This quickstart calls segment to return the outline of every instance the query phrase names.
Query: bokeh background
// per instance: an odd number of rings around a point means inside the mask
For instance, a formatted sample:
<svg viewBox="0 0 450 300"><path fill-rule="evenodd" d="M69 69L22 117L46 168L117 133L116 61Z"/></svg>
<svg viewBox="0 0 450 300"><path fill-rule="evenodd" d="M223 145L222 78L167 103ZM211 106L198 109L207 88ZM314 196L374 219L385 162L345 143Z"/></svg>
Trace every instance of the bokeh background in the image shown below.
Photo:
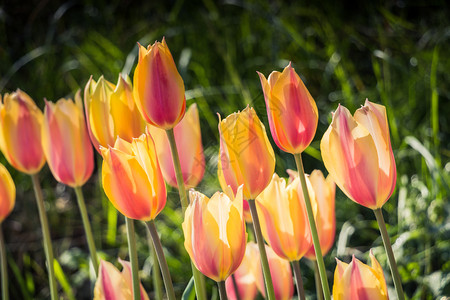
<svg viewBox="0 0 450 300"><path fill-rule="evenodd" d="M120 72L132 75L137 59L137 41L145 46L165 37L185 83L188 105L195 102L200 110L203 144L206 157L206 175L198 189L209 196L219 188L216 172L218 147L217 112L224 116L252 105L268 128L265 106L257 71L267 75L273 70L281 70L291 61L317 103L320 116L316 137L304 156L306 172L324 168L319 151L320 140L330 121L332 113L340 102L353 112L367 99L387 106L393 148L398 170L396 191L384 207L385 217L407 296L413 299L436 299L450 294L450 224L449 220L450 152L450 8L446 0L390 1L237 1L188 0L152 1L62 1L39 0L35 1L3 1L0 5L0 94L20 88L26 92L43 108L43 98L54 101L62 97L72 97L78 89L82 89L92 74L96 80L101 74L114 83ZM16 171L1 156L0 161L8 167L17 185L17 203L13 212L2 225L7 241L11 294L12 299L47 299L49 294L40 227L30 179ZM63 299L92 299L92 284L89 280L88 253L81 221L73 191L55 181L46 166L41 173L56 256L61 267L56 270ZM383 267L389 286L393 286L376 221L371 211L352 202L338 190L336 200L337 229L335 246L324 259L331 284L335 265L334 256L348 262L353 254L366 262L371 247ZM103 258L117 264L117 257L128 258L124 220L111 206L101 190L98 168L84 189L97 246ZM168 204L156 221L166 253L177 293L180 297L190 278L190 269L180 226L182 219L177 190L168 190ZM137 223L139 259L143 284L153 299L151 267L145 227ZM277 156L276 172L286 177L285 168L296 168L292 156L280 151L270 138ZM315 299L314 277L310 262L302 260L301 265L308 299ZM210 296L214 285L209 282Z"/></svg>

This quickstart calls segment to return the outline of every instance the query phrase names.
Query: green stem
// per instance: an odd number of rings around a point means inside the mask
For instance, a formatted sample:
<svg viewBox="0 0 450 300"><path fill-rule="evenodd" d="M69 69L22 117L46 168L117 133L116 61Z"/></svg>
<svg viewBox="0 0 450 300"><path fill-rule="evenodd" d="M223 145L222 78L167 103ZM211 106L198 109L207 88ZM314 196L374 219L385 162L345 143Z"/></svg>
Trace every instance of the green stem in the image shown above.
<svg viewBox="0 0 450 300"><path fill-rule="evenodd" d="M5 300L9 300L8 280L7 267L6 251L5 242L2 229L1 226L1 222L0 225L0 253L1 273L1 277L2 295L2 299Z"/></svg>
<svg viewBox="0 0 450 300"><path fill-rule="evenodd" d="M128 246L130 259L132 276L133 298L135 300L141 300L139 274L138 257L136 245L136 238L135 233L134 220L127 217L125 217L127 233Z"/></svg>
<svg viewBox="0 0 450 300"><path fill-rule="evenodd" d="M259 219L256 208L255 200L248 200L251 213L253 225L255 230L256 239L260 253L261 263L264 276L266 291L267 299L271 300L275 300L275 297L273 284L266 252L265 247L264 241L261 230Z"/></svg>
<svg viewBox="0 0 450 300"><path fill-rule="evenodd" d="M54 265L54 258L52 245L49 227L47 216L45 209L44 201L39 179L37 174L31 175L36 200L38 208L39 216L41 224L42 229L44 250L46 257L48 272L51 300L57 300L58 296L57 291L57 287L55 278Z"/></svg>
<svg viewBox="0 0 450 300"><path fill-rule="evenodd" d="M303 285L303 281L301 275L300 264L298 259L297 261L293 261L291 262L293 267L297 290L298 298L300 300L305 300L305 294Z"/></svg>
<svg viewBox="0 0 450 300"><path fill-rule="evenodd" d="M402 287L401 281L396 262L390 241L389 235L388 235L385 222L383 216L381 207L377 209L373 210L376 217L382 238L384 245L388 258L392 276L393 278L395 287L397 294L399 300L404 300L405 298Z"/></svg>
<svg viewBox="0 0 450 300"><path fill-rule="evenodd" d="M182 173L180 161L177 148L173 129L167 129L166 132L170 145L173 163L176 176L179 193L180 200L182 208L183 218L184 220L185 211L188 205L187 196L186 190ZM194 279L196 294L198 300L206 300L206 290L204 277L191 261L191 266Z"/></svg>
<svg viewBox="0 0 450 300"><path fill-rule="evenodd" d="M319 273L321 281L323 291L325 299L330 300L331 299L329 287L321 249L318 235L311 204L306 183L305 175L301 156L300 152L294 155L296 163L300 180L304 198L306 206L308 219L311 231L316 258L317 263L319 268Z"/></svg>
<svg viewBox="0 0 450 300"><path fill-rule="evenodd" d="M313 260L314 265L314 269L316 292L317 300L323 300L323 294L319 271L317 261L315 260Z"/></svg>
<svg viewBox="0 0 450 300"><path fill-rule="evenodd" d="M82 187L75 187L74 189L75 191L79 208L87 241L91 259L96 276L98 276L99 263L94 240L90 223L82 190Z"/></svg>
<svg viewBox="0 0 450 300"><path fill-rule="evenodd" d="M150 254L152 258L152 271L153 287L155 291L155 298L158 300L162 300L163 298L162 281L161 277L159 264L158 259L156 255L156 252L148 227L145 228L147 228L148 244L150 250Z"/></svg>
<svg viewBox="0 0 450 300"><path fill-rule="evenodd" d="M155 226L154 220L150 220L147 224L153 242L160 266L161 271L166 290L167 295L169 300L176 300L172 282L171 277L169 270L160 239Z"/></svg>
<svg viewBox="0 0 450 300"><path fill-rule="evenodd" d="M238 286L237 283L236 278L234 274L232 274L231 277L232 282L236 300L241 300L241 299Z"/></svg>
<svg viewBox="0 0 450 300"><path fill-rule="evenodd" d="M221 282L217 282L219 291L220 299L221 300L226 300L228 299L226 291L225 281L219 281Z"/></svg>

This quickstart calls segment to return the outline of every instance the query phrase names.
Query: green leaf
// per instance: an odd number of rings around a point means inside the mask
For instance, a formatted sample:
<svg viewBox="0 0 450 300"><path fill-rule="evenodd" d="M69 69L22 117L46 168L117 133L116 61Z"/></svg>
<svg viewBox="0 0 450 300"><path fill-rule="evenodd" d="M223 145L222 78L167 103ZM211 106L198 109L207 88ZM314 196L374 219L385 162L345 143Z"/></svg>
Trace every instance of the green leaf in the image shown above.
<svg viewBox="0 0 450 300"><path fill-rule="evenodd" d="M194 277L191 277L191 278L185 290L184 291L181 299L184 300L195 300L195 294L194 281Z"/></svg>

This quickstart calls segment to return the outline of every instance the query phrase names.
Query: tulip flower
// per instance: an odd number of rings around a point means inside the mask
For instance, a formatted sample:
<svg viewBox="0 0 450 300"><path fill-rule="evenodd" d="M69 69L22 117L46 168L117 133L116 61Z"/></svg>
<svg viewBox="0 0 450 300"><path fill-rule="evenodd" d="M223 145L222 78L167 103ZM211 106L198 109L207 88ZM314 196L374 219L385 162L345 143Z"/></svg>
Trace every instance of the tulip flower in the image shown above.
<svg viewBox="0 0 450 300"><path fill-rule="evenodd" d="M174 133L177 146L181 148L180 155L180 160L183 179L185 185L189 188L193 188L199 184L203 177L205 169L205 161L202 144L200 127L200 123L197 105L193 104L188 109L183 120L174 127ZM168 138L165 131L154 126L149 125L147 128L155 142L156 149L163 176L167 183L173 187L177 187L176 175L174 167Z"/></svg>
<svg viewBox="0 0 450 300"><path fill-rule="evenodd" d="M184 115L186 106L185 91L183 80L178 72L174 61L164 38L161 42L156 42L152 45L145 48L139 44L139 60L134 73L134 87L133 92L136 100L136 104L144 119L150 124L166 130L171 129L180 122Z"/></svg>
<svg viewBox="0 0 450 300"><path fill-rule="evenodd" d="M312 240L307 218L305 205L299 179L297 178L287 186L285 179L281 178L275 173L270 183L267 187L256 199L256 205L260 219L263 236L277 255L289 261L297 261L302 258L312 245ZM307 180L308 188L311 198L315 198L313 189L309 180Z"/></svg>
<svg viewBox="0 0 450 300"><path fill-rule="evenodd" d="M388 300L388 295L387 288L382 268L374 256L370 251L371 267L363 263L354 257L351 262L347 264L336 259L337 264L334 276L333 295L334 300L354 299L363 300Z"/></svg>
<svg viewBox="0 0 450 300"><path fill-rule="evenodd" d="M276 300L288 300L292 299L294 291L294 286L293 282L291 269L288 261L278 256L272 249L272 248L266 245L265 247L269 263L270 271L273 282ZM263 274L261 270L261 264L257 264L255 271L256 282L258 289L262 295L266 298L264 283ZM252 252L257 256L259 256L259 251L255 243L248 243L247 247L250 247L254 249Z"/></svg>
<svg viewBox="0 0 450 300"><path fill-rule="evenodd" d="M92 174L94 165L93 154L84 117L80 95L77 93L74 103L71 99L61 99L54 103L46 101L46 105L44 115L44 120L42 128L42 146L50 169L57 180L72 187L80 187L89 179Z"/></svg>
<svg viewBox="0 0 450 300"><path fill-rule="evenodd" d="M332 123L324 135L321 142L321 148L324 164L338 186L350 199L362 205L372 209L381 208L393 192L396 181L396 167L391 145L385 107L366 100L365 105L356 111L353 117L344 106L339 106L333 116Z"/></svg>
<svg viewBox="0 0 450 300"><path fill-rule="evenodd" d="M182 225L185 238L185 247L193 262L199 271L217 282L222 282L230 276L240 265L244 256L246 244L245 222L243 218L243 195L242 186L239 186L235 197L230 186L223 193L217 192L210 198L198 192L191 190L189 194L190 198L190 204L186 210L185 215L185 219Z"/></svg>
<svg viewBox="0 0 450 300"><path fill-rule="evenodd" d="M130 143L118 137L113 148L101 148L101 153L103 157L102 172L103 187L107 196L116 209L128 218L146 221L152 220L161 212L165 205L166 201L166 189L159 165L153 141L150 135L144 134L138 138L134 138Z"/></svg>
<svg viewBox="0 0 450 300"><path fill-rule="evenodd" d="M121 273L114 265L109 262L102 260L99 269L99 275L96 282L94 290L94 300L129 300L133 299L132 293L131 272L131 266L129 262L119 259L119 262L124 266ZM149 298L142 285L140 283L141 300L148 300Z"/></svg>
<svg viewBox="0 0 450 300"><path fill-rule="evenodd" d="M100 145L104 147L113 146L117 136L131 143L132 138L138 137L145 131L145 123L140 114L134 101L131 83L126 79L119 75L118 84L114 85L101 76L97 82L90 78L86 85L84 93L85 111L90 137L95 149L98 151Z"/></svg>
<svg viewBox="0 0 450 300"><path fill-rule="evenodd" d="M269 75L267 80L263 74L258 72L263 90L271 133L274 140L278 147L284 151L294 154L303 152L309 145L314 137L318 122L318 110L314 100L298 75L290 63L282 72L274 71Z"/></svg>
<svg viewBox="0 0 450 300"><path fill-rule="evenodd" d="M233 275L236 285L240 300L254 300L256 297L258 292L256 282L256 273L257 271L261 272L259 264L259 254L258 249L256 244L252 242L247 244L244 257L241 264L238 268ZM236 290L233 282L233 278L230 276L226 281L226 289L229 300L234 300L239 299L236 295Z"/></svg>
<svg viewBox="0 0 450 300"><path fill-rule="evenodd" d="M11 176L8 171L4 166L5 165L0 164L0 225L6 217L10 214L13 209L15 204L16 190L14 182Z"/></svg>
<svg viewBox="0 0 450 300"><path fill-rule="evenodd" d="M41 143L41 128L43 119L43 115L32 99L24 92L18 89L17 91L11 94L5 94L3 100L0 104L0 147L7 160L13 167L22 172L30 175L38 173L45 163L45 158Z"/></svg>
<svg viewBox="0 0 450 300"><path fill-rule="evenodd" d="M223 185L230 185L235 192L238 186L244 184L244 199L255 199L264 189L269 183L275 167L275 155L267 136L264 126L257 116L253 108L247 107L242 112L234 113L219 122L220 144L220 151L218 163L218 176Z"/></svg>

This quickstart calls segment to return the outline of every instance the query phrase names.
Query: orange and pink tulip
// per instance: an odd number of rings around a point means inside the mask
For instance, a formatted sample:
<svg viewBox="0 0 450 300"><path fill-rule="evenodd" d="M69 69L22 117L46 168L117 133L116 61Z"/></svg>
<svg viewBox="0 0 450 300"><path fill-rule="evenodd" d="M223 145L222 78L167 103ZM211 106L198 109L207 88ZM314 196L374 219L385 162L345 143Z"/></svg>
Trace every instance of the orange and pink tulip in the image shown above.
<svg viewBox="0 0 450 300"><path fill-rule="evenodd" d="M6 217L10 214L13 209L15 204L16 190L14 182L10 174L4 165L0 163L0 225Z"/></svg>
<svg viewBox="0 0 450 300"><path fill-rule="evenodd" d="M230 186L223 193L217 192L210 198L199 192L191 190L189 194L190 198L190 204L186 210L185 215L185 219L182 225L185 239L185 247L192 261L200 272L217 282L225 281L240 265L245 254L246 242L245 222L243 216L243 197L242 186L240 186L235 196Z"/></svg>
<svg viewBox="0 0 450 300"><path fill-rule="evenodd" d="M165 130L171 129L180 122L184 115L186 106L184 82L177 69L169 49L163 37L162 42L156 42L146 48L139 44L139 60L135 70L133 83L134 85L133 92L136 100L136 104L144 119L150 124Z"/></svg>
<svg viewBox="0 0 450 300"><path fill-rule="evenodd" d="M174 134L176 143L178 148L183 150L179 152L182 175L184 180L184 184L189 188L193 188L199 184L203 177L205 169L205 160L203 150L201 135L199 114L196 104L192 104L186 112L185 117L174 128ZM167 183L173 187L178 188L169 141L165 131L154 126L148 125L148 130L154 140L163 176Z"/></svg>
<svg viewBox="0 0 450 300"><path fill-rule="evenodd" d="M321 152L325 166L341 190L352 200L366 207L373 209L381 208L393 193L396 181L396 167L391 145L385 107L366 100L365 105L356 111L353 117L346 107L340 106L333 115L332 122L321 141Z"/></svg>
<svg viewBox="0 0 450 300"><path fill-rule="evenodd" d="M258 72L263 90L265 99L269 124L273 139L281 150L294 154L302 153L309 145L314 137L317 128L318 120L318 110L314 100L305 86L301 79L290 64L282 72L274 71L269 75L267 80L263 74Z"/></svg>
<svg viewBox="0 0 450 300"><path fill-rule="evenodd" d="M345 300L349 299L368 300L388 300L388 295L387 288L382 268L372 253L370 252L371 265L370 267L354 257L350 263L348 264L336 259L337 264L334 276L333 295L333 300Z"/></svg>
<svg viewBox="0 0 450 300"><path fill-rule="evenodd" d="M138 138L134 138L131 143L117 137L114 147L105 148L101 148L101 153L103 157L102 172L102 181L104 190L107 196L116 209L128 218L146 221L153 220L161 212L165 205L166 201L166 190L164 180L159 165L153 140L148 134L143 134Z"/></svg>
<svg viewBox="0 0 450 300"><path fill-rule="evenodd" d="M75 102L70 99L61 99L54 103L46 101L46 105L44 115L44 120L41 133L42 137L42 146L50 169L53 175L58 181L63 183L72 187L81 187L89 179L92 174L94 166L94 159L93 152L85 122L81 99L78 92L75 98Z"/></svg>
<svg viewBox="0 0 450 300"><path fill-rule="evenodd" d="M43 115L32 99L24 92L18 89L16 92L4 95L3 100L0 104L0 147L7 160L13 167L22 172L30 175L38 173L45 163L45 158L41 143L41 129L43 121Z"/></svg>

